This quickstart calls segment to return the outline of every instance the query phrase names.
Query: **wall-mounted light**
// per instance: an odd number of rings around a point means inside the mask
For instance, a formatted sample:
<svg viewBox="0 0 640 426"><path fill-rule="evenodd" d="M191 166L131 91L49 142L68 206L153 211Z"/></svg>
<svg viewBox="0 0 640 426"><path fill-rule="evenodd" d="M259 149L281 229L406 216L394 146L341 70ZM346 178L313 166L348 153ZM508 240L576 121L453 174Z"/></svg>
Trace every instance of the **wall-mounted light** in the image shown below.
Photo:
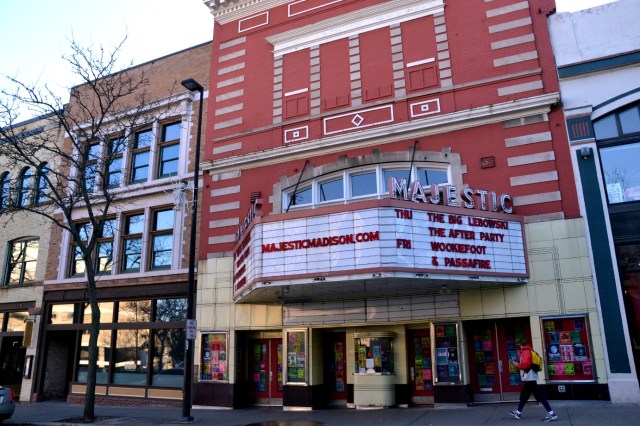
<svg viewBox="0 0 640 426"><path fill-rule="evenodd" d="M579 155L584 159L588 159L591 155L591 149L588 147L581 147L579 150Z"/></svg>

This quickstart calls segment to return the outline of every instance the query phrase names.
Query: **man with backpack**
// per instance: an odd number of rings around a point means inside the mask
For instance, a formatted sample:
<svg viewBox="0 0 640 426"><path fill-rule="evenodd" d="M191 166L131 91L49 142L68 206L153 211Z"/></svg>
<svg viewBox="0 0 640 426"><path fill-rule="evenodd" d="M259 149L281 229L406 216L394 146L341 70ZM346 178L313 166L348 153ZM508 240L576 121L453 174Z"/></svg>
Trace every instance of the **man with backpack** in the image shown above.
<svg viewBox="0 0 640 426"><path fill-rule="evenodd" d="M539 364L532 363L533 351L527 340L523 338L521 341L521 358L519 363L512 359L512 364L520 370L521 381L523 382L523 388L520 394L520 399L518 408L508 412L515 418L521 420L522 410L532 393L537 401L543 405L547 411L547 416L541 420L547 422L556 420L558 417L552 409L537 383L538 377L537 371L539 371L542 363L538 360Z"/></svg>

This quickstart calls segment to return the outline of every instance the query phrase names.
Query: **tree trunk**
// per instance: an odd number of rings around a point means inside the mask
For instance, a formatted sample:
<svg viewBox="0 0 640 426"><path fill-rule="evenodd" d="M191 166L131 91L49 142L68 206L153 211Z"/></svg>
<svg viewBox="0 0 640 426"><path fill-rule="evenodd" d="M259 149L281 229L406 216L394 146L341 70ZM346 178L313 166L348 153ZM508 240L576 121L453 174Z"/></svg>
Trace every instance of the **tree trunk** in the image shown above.
<svg viewBox="0 0 640 426"><path fill-rule="evenodd" d="M98 346L97 344L100 326L100 312L97 297L94 272L90 264L91 260L86 260L87 270L87 288L89 295L89 301L91 308L91 322L89 330L88 363L87 386L85 396L84 412L83 417L85 422L93 422L95 419L95 398L96 380L98 356Z"/></svg>

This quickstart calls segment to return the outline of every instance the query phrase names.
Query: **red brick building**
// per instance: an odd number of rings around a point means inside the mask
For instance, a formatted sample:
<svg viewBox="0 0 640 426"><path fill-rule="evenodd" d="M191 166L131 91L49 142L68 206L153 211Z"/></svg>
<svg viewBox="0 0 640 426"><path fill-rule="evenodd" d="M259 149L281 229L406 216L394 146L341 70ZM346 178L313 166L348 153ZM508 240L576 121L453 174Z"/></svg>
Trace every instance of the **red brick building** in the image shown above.
<svg viewBox="0 0 640 426"><path fill-rule="evenodd" d="M547 23L554 1L333 0L213 1L207 1L215 20L203 185L198 300L199 339L196 363L199 373L194 394L196 404L239 406L246 404L282 405L286 408L314 408L332 404L360 407L507 400L519 393L518 373L506 366L519 355L520 340L527 337L545 357L545 381L564 385L546 389L551 396L563 391L607 397L606 379L595 374L604 364L589 258L579 210Z"/></svg>

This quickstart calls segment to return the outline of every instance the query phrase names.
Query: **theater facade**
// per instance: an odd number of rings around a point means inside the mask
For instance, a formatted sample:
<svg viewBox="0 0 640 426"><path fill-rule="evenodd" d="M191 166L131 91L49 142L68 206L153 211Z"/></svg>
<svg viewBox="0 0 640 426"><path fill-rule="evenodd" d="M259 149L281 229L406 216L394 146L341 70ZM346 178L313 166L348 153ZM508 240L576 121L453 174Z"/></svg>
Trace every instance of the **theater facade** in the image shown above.
<svg viewBox="0 0 640 426"><path fill-rule="evenodd" d="M215 19L205 157L198 276L194 405L237 407L268 404L290 410L342 406L357 408L515 401L522 386L510 360L519 358L522 339L529 339L546 360L541 380L550 399L609 399L605 353L584 220L581 215L547 27L547 16L554 8L553 1L480 1L473 3L436 0L369 0L229 1L212 0L207 2Z"/></svg>

